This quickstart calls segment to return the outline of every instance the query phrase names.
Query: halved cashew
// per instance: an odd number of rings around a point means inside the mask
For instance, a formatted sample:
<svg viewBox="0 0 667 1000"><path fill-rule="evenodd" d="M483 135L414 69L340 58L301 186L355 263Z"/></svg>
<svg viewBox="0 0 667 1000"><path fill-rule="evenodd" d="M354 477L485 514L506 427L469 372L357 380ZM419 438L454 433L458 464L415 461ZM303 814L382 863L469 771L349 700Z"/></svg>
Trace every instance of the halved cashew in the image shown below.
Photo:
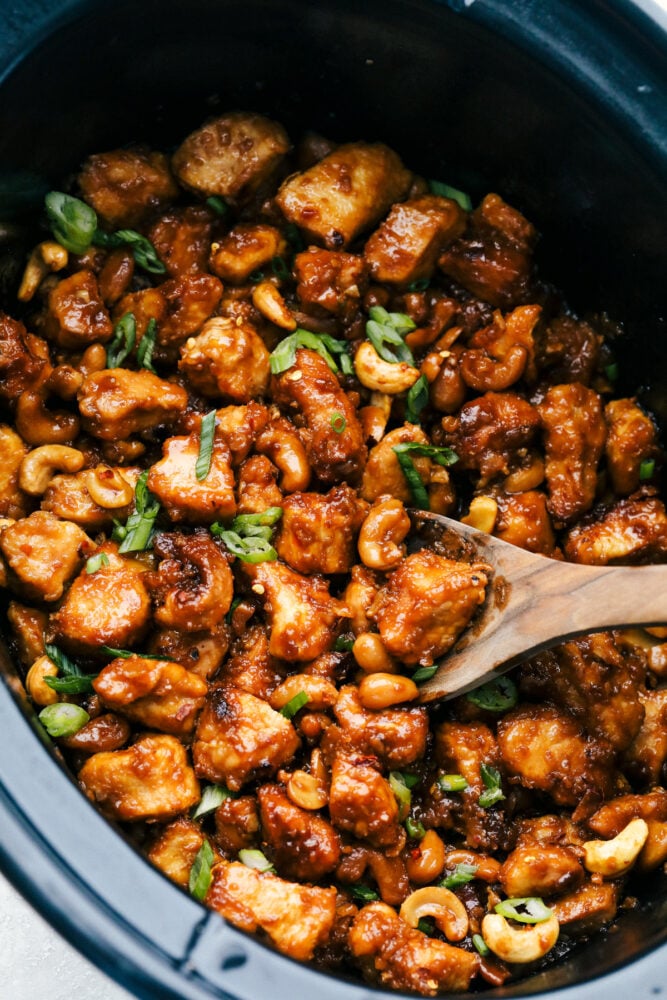
<svg viewBox="0 0 667 1000"><path fill-rule="evenodd" d="M129 505L134 495L134 488L119 471L103 464L100 464L89 472L86 478L86 487L91 498L98 506L104 509L117 509Z"/></svg>
<svg viewBox="0 0 667 1000"><path fill-rule="evenodd" d="M298 322L290 312L282 295L273 283L269 281L263 281L255 287L252 293L252 301L254 305L262 315L277 326L290 331L295 330Z"/></svg>
<svg viewBox="0 0 667 1000"><path fill-rule="evenodd" d="M410 531L411 523L401 501L394 498L377 501L368 513L361 526L358 542L358 549L362 562L369 568L383 571L395 568L405 556L406 549L402 542Z"/></svg>
<svg viewBox="0 0 667 1000"><path fill-rule="evenodd" d="M357 377L362 384L367 388L375 391L393 395L406 391L416 382L420 375L419 370L405 362L391 363L381 358L369 341L365 341L359 346L354 359L354 366Z"/></svg>
<svg viewBox="0 0 667 1000"><path fill-rule="evenodd" d="M426 917L433 917L437 926L450 941L459 941L464 939L469 930L469 918L463 903L451 890L437 886L429 886L417 890L410 894L400 907L399 916L412 927L417 927L419 920Z"/></svg>
<svg viewBox="0 0 667 1000"><path fill-rule="evenodd" d="M492 497L486 496L477 496L471 501L469 512L465 517L461 518L462 522L480 531L491 534L494 528L498 512L498 506L496 501Z"/></svg>
<svg viewBox="0 0 667 1000"><path fill-rule="evenodd" d="M83 453L77 449L65 445L51 444L38 447L32 450L23 458L19 470L19 485L22 490L32 496L40 496L44 494L51 480L57 472L76 473L82 469L85 459Z"/></svg>
<svg viewBox="0 0 667 1000"><path fill-rule="evenodd" d="M584 866L591 872L613 877L623 874L631 867L645 844L649 832L647 823L642 818L634 818L614 839L607 841L595 840L584 843Z"/></svg>
<svg viewBox="0 0 667 1000"><path fill-rule="evenodd" d="M37 245L33 250L28 260L17 295L20 301L26 302L32 299L43 279L48 273L62 270L68 264L68 251L58 243L54 241L46 241Z"/></svg>
<svg viewBox="0 0 667 1000"><path fill-rule="evenodd" d="M502 915L493 913L485 916L482 922L482 934L485 942L495 955L507 962L519 964L533 962L547 954L555 945L559 936L559 922L553 914L545 921L519 929L512 926Z"/></svg>

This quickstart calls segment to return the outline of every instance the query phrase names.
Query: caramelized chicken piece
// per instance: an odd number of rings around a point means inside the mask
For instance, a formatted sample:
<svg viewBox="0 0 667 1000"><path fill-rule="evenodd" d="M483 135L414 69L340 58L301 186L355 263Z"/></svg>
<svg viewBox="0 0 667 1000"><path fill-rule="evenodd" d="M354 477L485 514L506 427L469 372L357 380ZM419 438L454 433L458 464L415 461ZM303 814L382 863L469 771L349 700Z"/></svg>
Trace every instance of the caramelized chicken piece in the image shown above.
<svg viewBox="0 0 667 1000"><path fill-rule="evenodd" d="M238 476L238 513L261 513L272 507L281 507L283 502L283 495L277 483L279 476L279 471L268 457L261 455L253 455L242 464Z"/></svg>
<svg viewBox="0 0 667 1000"><path fill-rule="evenodd" d="M441 992L467 993L472 979L479 969L480 959L477 953L454 947L446 942L432 938L419 930L411 928L388 904L377 902L363 907L356 916L349 934L349 945L353 954L360 962L365 975L370 979L392 989L419 993L425 996L435 996Z"/></svg>
<svg viewBox="0 0 667 1000"><path fill-rule="evenodd" d="M349 572L356 556L355 539L365 512L365 506L357 498L355 491L345 485L332 488L326 495L315 493L293 493L282 501L283 513L275 545L279 555L297 572L333 574Z"/></svg>
<svg viewBox="0 0 667 1000"><path fill-rule="evenodd" d="M222 284L214 275L198 273L184 275L168 280L160 286L159 291L165 302L165 315L158 323L157 344L168 351L181 344L189 337L197 333L216 310L222 296Z"/></svg>
<svg viewBox="0 0 667 1000"><path fill-rule="evenodd" d="M426 548L407 557L389 577L387 584L379 591L371 613L377 623L382 641L389 652L407 664L429 665L450 649L469 622L478 606L484 601L487 578L483 567L471 565L444 558Z"/></svg>
<svg viewBox="0 0 667 1000"><path fill-rule="evenodd" d="M179 629L186 632L196 632L202 629L212 629L219 625L230 608L233 596L233 579L228 563L219 546L207 532L199 531L193 534L161 533L154 542L154 550L161 560L157 570L146 574L145 579L155 606L155 621L164 627Z"/></svg>
<svg viewBox="0 0 667 1000"><path fill-rule="evenodd" d="M244 784L257 779L266 780L293 757L299 746L299 739L291 723L263 700L230 685L216 685L210 692L198 723L193 750L193 756L197 775L217 783L224 783L233 791L239 790Z"/></svg>
<svg viewBox="0 0 667 1000"><path fill-rule="evenodd" d="M217 520L231 519L237 513L234 492L234 480L229 449L220 436L216 435L213 441L210 467L205 479L199 481L194 472L199 455L201 441L199 433L186 436L168 438L163 445L163 458L151 467L147 482L148 488L164 506L172 521L199 524L209 524Z"/></svg>
<svg viewBox="0 0 667 1000"><path fill-rule="evenodd" d="M340 838L329 822L315 813L301 808L293 803L279 785L262 785L258 792L263 838L271 848L271 855L280 874L299 881L317 882L336 868L340 857Z"/></svg>
<svg viewBox="0 0 667 1000"><path fill-rule="evenodd" d="M342 608L338 602L329 595L329 582L318 576L304 577L278 561L255 564L243 564L243 572L252 582L252 589L263 600L270 627L269 651L272 656L291 661L308 661L314 659L330 647L335 637Z"/></svg>
<svg viewBox="0 0 667 1000"><path fill-rule="evenodd" d="M188 340L182 347L179 368L194 388L205 396L215 398L224 397L238 403L247 403L254 397L263 395L267 390L270 374L269 353L262 340L253 327L247 323L237 323L231 319L217 317L208 321L198 336Z"/></svg>
<svg viewBox="0 0 667 1000"><path fill-rule="evenodd" d="M317 476L326 484L345 481L353 485L358 481L367 457L363 431L355 407L324 359L317 352L307 349L298 349L295 365L272 380L272 396L277 405L290 413L295 403L305 422L302 434L309 460ZM332 417L340 418L341 431L333 428Z"/></svg>
<svg viewBox="0 0 667 1000"><path fill-rule="evenodd" d="M498 512L493 532L496 537L534 553L550 555L554 552L556 542L553 527L547 507L547 498L541 491L529 490L524 492L511 494L495 493L494 497L498 506Z"/></svg>
<svg viewBox="0 0 667 1000"><path fill-rule="evenodd" d="M537 361L542 374L546 374L549 384L578 383L588 386L596 372L602 338L589 324L572 316L564 315L551 320L540 343Z"/></svg>
<svg viewBox="0 0 667 1000"><path fill-rule="evenodd" d="M129 742L132 732L130 724L126 719L113 713L103 713L92 718L74 734L60 740L59 745L81 754L94 754L100 752L108 752L120 749Z"/></svg>
<svg viewBox="0 0 667 1000"><path fill-rule="evenodd" d="M571 561L593 565L605 565L611 563L637 563L663 561L667 558L667 514L663 503L656 496L640 496L620 500L609 506L600 506L572 527L565 537L564 550L566 557Z"/></svg>
<svg viewBox="0 0 667 1000"><path fill-rule="evenodd" d="M95 548L94 544L81 528L71 523L60 520L48 512L36 511L26 518L19 520L0 530L0 550L11 572L9 579L10 586L30 599L49 601L56 601L62 596L65 586L78 570L84 560Z"/></svg>
<svg viewBox="0 0 667 1000"><path fill-rule="evenodd" d="M41 508L91 531L102 530L111 526L114 518L124 522L131 512L132 504L111 508L100 507L91 497L88 486L91 475L96 478L94 470L86 469L78 473L57 475L51 480L42 498ZM114 477L122 477L133 489L141 470L137 467L114 467L110 469Z"/></svg>
<svg viewBox="0 0 667 1000"><path fill-rule="evenodd" d="M193 731L197 714L203 706L208 688L206 682L176 663L164 660L146 659L138 654L125 658L116 658L104 668L93 683L93 687L107 707L115 709L146 728L183 736Z"/></svg>
<svg viewBox="0 0 667 1000"><path fill-rule="evenodd" d="M446 245L461 235L465 227L466 215L456 201L434 195L425 195L393 206L388 216L366 243L364 254L374 280L402 285L416 281L430 278L435 268L438 256Z"/></svg>
<svg viewBox="0 0 667 1000"><path fill-rule="evenodd" d="M122 821L146 821L167 820L193 807L200 799L199 784L188 761L187 750L175 736L161 735L146 735L125 750L98 753L88 759L79 772L78 779L85 794L110 818Z"/></svg>
<svg viewBox="0 0 667 1000"><path fill-rule="evenodd" d="M265 625L251 625L234 641L230 655L223 668L221 679L257 697L267 700L283 679L269 650L269 639Z"/></svg>
<svg viewBox="0 0 667 1000"><path fill-rule="evenodd" d="M276 198L278 205L288 220L303 229L309 238L331 250L343 249L357 236L378 221L392 204L406 196L413 177L394 152L382 144L359 143L341 145L305 172L288 178L281 187Z"/></svg>
<svg viewBox="0 0 667 1000"><path fill-rule="evenodd" d="M586 735L579 724L570 716L551 705L527 705L514 710L499 721L498 728L498 742L504 767L519 779L521 786L547 792L557 804L571 807L581 803L582 798L594 802L607 797L613 789L613 755L609 745Z"/></svg>
<svg viewBox="0 0 667 1000"><path fill-rule="evenodd" d="M254 401L250 401L247 405L234 405L225 407L216 411L216 435L224 440L230 450L232 466L239 466L248 456L259 434L266 425L269 419L269 411L267 407Z"/></svg>
<svg viewBox="0 0 667 1000"><path fill-rule="evenodd" d="M565 846L537 844L535 845L518 847L508 856L502 866L499 879L505 893L509 898L544 897L560 896L580 887L585 878L585 873L574 849Z"/></svg>
<svg viewBox="0 0 667 1000"><path fill-rule="evenodd" d="M360 301L368 286L368 269L362 257L338 251L325 250L312 246L295 257L294 270L297 280L296 294L306 312L317 314L318 310L345 318L350 317L358 310Z"/></svg>
<svg viewBox="0 0 667 1000"><path fill-rule="evenodd" d="M613 920L617 912L619 893L619 885L612 883L588 883L575 891L550 903L550 907L564 931L570 936L587 935L599 929Z"/></svg>
<svg viewBox="0 0 667 1000"><path fill-rule="evenodd" d="M147 852L148 859L174 882L186 889L188 888L190 873L192 866L205 838L199 827L192 821L182 816L167 826Z"/></svg>
<svg viewBox="0 0 667 1000"><path fill-rule="evenodd" d="M479 805L479 799L485 788L481 770L482 765L497 768L500 757L497 743L493 734L487 726L478 722L465 723L453 722L443 722L435 732L435 752L438 763L446 774L462 774L468 786L456 796L447 822L463 836L465 845L473 849L492 850L497 849L502 838L502 829L504 818L502 807L485 808Z"/></svg>
<svg viewBox="0 0 667 1000"><path fill-rule="evenodd" d="M379 773L377 758L338 750L332 764L329 800L329 815L334 826L377 848L393 849L400 845L404 837L399 821L399 812L397 802L390 785Z"/></svg>
<svg viewBox="0 0 667 1000"><path fill-rule="evenodd" d="M606 429L599 394L580 384L557 385L548 390L538 408L545 435L546 477L549 495L548 507L551 513L558 521L568 522L584 513L593 505L597 480L597 467L605 443Z"/></svg>
<svg viewBox="0 0 667 1000"><path fill-rule="evenodd" d="M642 462L658 454L657 431L651 417L644 412L634 399L625 399L611 400L605 407L605 418L608 430L605 450L608 470L616 494L627 495L638 489L640 485L640 470Z"/></svg>
<svg viewBox="0 0 667 1000"><path fill-rule="evenodd" d="M106 441L120 441L144 430L168 426L185 410L188 399L186 391L180 386L162 379L145 369L137 371L121 368L93 372L85 378L79 394L79 406L85 430L93 436Z"/></svg>
<svg viewBox="0 0 667 1000"><path fill-rule="evenodd" d="M104 645L116 648L128 648L144 636L150 622L150 599L139 564L117 555L112 545L106 544L103 551L109 561L92 574L82 571L74 581L58 611L50 619L56 641L61 641L74 652L89 653Z"/></svg>
<svg viewBox="0 0 667 1000"><path fill-rule="evenodd" d="M148 238L155 248L170 277L178 278L188 274L195 274L206 271L212 230L213 216L210 210L203 206L189 206L182 209L174 209L163 214L151 227L148 232Z"/></svg>
<svg viewBox="0 0 667 1000"><path fill-rule="evenodd" d="M424 757L429 729L428 713L422 707L394 707L385 711L371 711L364 708L360 701L357 687L350 685L341 687L334 711L337 721L352 747L364 756L377 756L387 767L399 769Z"/></svg>
<svg viewBox="0 0 667 1000"><path fill-rule="evenodd" d="M180 664L190 672L205 680L215 675L222 663L229 647L230 639L230 630L224 622L211 629L187 633L177 630L164 629L153 634L149 647L149 652L162 656L166 659Z"/></svg>
<svg viewBox="0 0 667 1000"><path fill-rule="evenodd" d="M210 262L210 270L224 281L233 284L244 284L254 272L269 265L275 257L281 257L286 253L287 244L280 231L273 226L261 223L257 224L243 223L236 226L219 241L211 245Z"/></svg>
<svg viewBox="0 0 667 1000"><path fill-rule="evenodd" d="M60 280L50 291L48 299L48 308L45 319L44 328L45 334L61 348L74 349L83 349L92 343L104 343L112 337L113 327L100 293L96 277L91 271L81 270Z"/></svg>
<svg viewBox="0 0 667 1000"><path fill-rule="evenodd" d="M634 783L647 787L660 784L663 774L663 770L667 757L667 689L650 690L640 694L640 700L644 710L644 717L639 730L624 756L623 770L631 776Z"/></svg>
<svg viewBox="0 0 667 1000"><path fill-rule="evenodd" d="M0 517L18 519L28 514L30 504L30 500L19 487L19 470L22 462L29 450L19 435L7 425L0 423L0 454L2 458L0 465Z"/></svg>
<svg viewBox="0 0 667 1000"><path fill-rule="evenodd" d="M24 666L29 667L44 653L44 635L48 622L48 616L46 612L26 606L15 601L10 601L7 608L7 619L10 626L20 660Z"/></svg>
<svg viewBox="0 0 667 1000"><path fill-rule="evenodd" d="M237 201L245 200L273 175L290 148L289 138L280 124L259 115L245 112L232 112L212 120L190 134L179 147L172 158L172 168L183 186L205 197L217 196Z"/></svg>
<svg viewBox="0 0 667 1000"><path fill-rule="evenodd" d="M28 334L23 324L0 311L0 398L15 400L39 379L41 373L48 364L48 349L45 342ZM39 343L47 350L37 350Z"/></svg>
<svg viewBox="0 0 667 1000"><path fill-rule="evenodd" d="M225 798L215 812L215 819L216 839L220 846L227 856L236 857L240 850L251 847L256 843L261 830L256 797L251 795L234 798Z"/></svg>
<svg viewBox="0 0 667 1000"><path fill-rule="evenodd" d="M333 927L336 911L336 889L300 885L281 879L270 873L262 873L235 862L216 865L213 869L213 882L206 899L207 904L236 926L247 932L264 931L278 950L294 959L306 961L312 958L315 949L325 944Z"/></svg>
<svg viewBox="0 0 667 1000"><path fill-rule="evenodd" d="M167 157L163 153L142 149L118 149L89 157L77 179L84 199L94 208L101 220L113 229L137 227L153 211L178 197L178 189L170 172Z"/></svg>

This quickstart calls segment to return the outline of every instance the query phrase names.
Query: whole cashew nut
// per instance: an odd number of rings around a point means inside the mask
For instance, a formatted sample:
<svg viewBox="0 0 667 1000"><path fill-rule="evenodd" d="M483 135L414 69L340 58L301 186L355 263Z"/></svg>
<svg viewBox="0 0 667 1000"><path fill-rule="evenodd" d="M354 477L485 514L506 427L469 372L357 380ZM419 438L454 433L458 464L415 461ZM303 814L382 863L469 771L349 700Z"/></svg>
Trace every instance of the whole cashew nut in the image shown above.
<svg viewBox="0 0 667 1000"><path fill-rule="evenodd" d="M357 350L354 360L354 367L357 377L363 386L371 390L393 395L406 391L416 382L420 375L419 370L405 362L391 363L381 358L369 341L364 341Z"/></svg>
<svg viewBox="0 0 667 1000"><path fill-rule="evenodd" d="M81 470L85 461L83 453L77 449L64 445L51 444L53 445L43 445L32 450L22 460L19 470L19 485L22 490L32 496L40 496L44 494L51 480L57 472L75 473Z"/></svg>
<svg viewBox="0 0 667 1000"><path fill-rule="evenodd" d="M262 281L252 291L252 303L266 319L283 329L291 331L295 330L298 323L289 310L281 293L271 281Z"/></svg>
<svg viewBox="0 0 667 1000"><path fill-rule="evenodd" d="M640 818L635 818L614 838L608 841L596 840L590 841L583 844L584 854L584 865L588 871L601 874L609 877L615 877L628 871L640 853L648 837L649 830L646 821Z"/></svg>
<svg viewBox="0 0 667 1000"><path fill-rule="evenodd" d="M394 498L377 501L367 515L361 526L358 542L358 549L362 562L369 568L383 571L395 568L405 556L405 547L402 543L410 530L411 524L401 501Z"/></svg>
<svg viewBox="0 0 667 1000"><path fill-rule="evenodd" d="M117 509L129 505L134 495L134 488L121 473L118 469L113 469L106 465L100 464L90 471L86 478L86 488L93 502L104 509Z"/></svg>
<svg viewBox="0 0 667 1000"><path fill-rule="evenodd" d="M478 392L495 391L503 391L512 385L522 376L528 361L528 351L523 345L513 345L501 361L491 357L480 349L472 349L464 351L461 358L460 372L463 379L467 385Z"/></svg>
<svg viewBox="0 0 667 1000"><path fill-rule="evenodd" d="M535 961L548 953L555 945L559 936L559 922L553 914L545 921L519 929L512 926L502 915L493 913L485 916L482 922L482 934L485 942L495 955L507 962L523 964Z"/></svg>
<svg viewBox="0 0 667 1000"><path fill-rule="evenodd" d="M69 257L67 250L55 241L45 241L35 247L29 257L17 295L18 299L23 302L30 301L37 291L44 277L50 272L55 272L61 270L67 265Z"/></svg>
<svg viewBox="0 0 667 1000"><path fill-rule="evenodd" d="M278 419L267 426L260 434L255 443L255 450L260 454L266 455L282 473L280 487L283 492L288 493L306 490L310 481L311 471L305 448L294 427L286 420Z"/></svg>
<svg viewBox="0 0 667 1000"><path fill-rule="evenodd" d="M464 939L469 930L469 919L464 904L451 890L438 886L429 886L417 890L410 894L400 907L399 916L412 927L417 927L419 920L425 917L433 917L437 926L450 941L459 941Z"/></svg>
<svg viewBox="0 0 667 1000"><path fill-rule="evenodd" d="M52 412L47 409L43 392L38 391L26 391L19 397L16 407L16 429L25 442L31 445L60 444L68 444L75 440L79 433L80 421L76 415L62 411Z"/></svg>

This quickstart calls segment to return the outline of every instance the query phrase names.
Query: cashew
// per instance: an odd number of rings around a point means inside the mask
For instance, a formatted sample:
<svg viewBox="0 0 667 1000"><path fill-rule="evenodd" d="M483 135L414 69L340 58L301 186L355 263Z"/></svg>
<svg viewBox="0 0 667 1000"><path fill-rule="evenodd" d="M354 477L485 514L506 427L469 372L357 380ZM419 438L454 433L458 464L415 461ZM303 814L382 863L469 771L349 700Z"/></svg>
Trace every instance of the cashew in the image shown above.
<svg viewBox="0 0 667 1000"><path fill-rule="evenodd" d="M133 487L119 470L100 464L90 471L86 478L86 488L92 500L100 507L104 509L117 509L129 505L134 495Z"/></svg>
<svg viewBox="0 0 667 1000"><path fill-rule="evenodd" d="M378 633L363 632L355 639L352 649L353 656L360 668L369 674L381 672L388 674L398 674L398 668L395 660L390 656Z"/></svg>
<svg viewBox="0 0 667 1000"><path fill-rule="evenodd" d="M429 829L421 840L417 851L410 853L406 860L406 866L409 878L413 883L422 884L428 884L440 876L445 866L445 845L435 830Z"/></svg>
<svg viewBox="0 0 667 1000"><path fill-rule="evenodd" d="M107 366L107 355L105 346L99 343L95 343L88 346L82 355L78 366L79 370L84 377L95 372L104 370Z"/></svg>
<svg viewBox="0 0 667 1000"><path fill-rule="evenodd" d="M485 916L482 922L482 935L489 948L502 960L512 963L529 963L546 955L557 942L559 934L559 922L553 914L545 921L519 929L510 925L503 915L493 913Z"/></svg>
<svg viewBox="0 0 667 1000"><path fill-rule="evenodd" d="M535 489L543 482L545 474L545 467L542 458L535 455L527 466L517 469L506 478L503 485L504 491L508 493L517 493L524 492Z"/></svg>
<svg viewBox="0 0 667 1000"><path fill-rule="evenodd" d="M373 346L369 341L365 341L359 346L354 359L354 368L358 379L366 388L387 394L394 395L408 390L417 380L420 374L418 369L404 362L393 363L386 361L380 357Z"/></svg>
<svg viewBox="0 0 667 1000"><path fill-rule="evenodd" d="M64 445L51 444L53 445L43 445L32 450L22 460L19 470L19 484L22 490L32 496L41 496L46 490L53 476L58 472L76 473L82 469L85 460L82 452L75 448Z"/></svg>
<svg viewBox="0 0 667 1000"><path fill-rule="evenodd" d="M297 322L290 312L282 295L271 281L263 281L255 287L252 293L252 301L254 305L263 316L271 322L284 329L292 331L296 329Z"/></svg>
<svg viewBox="0 0 667 1000"><path fill-rule="evenodd" d="M306 490L310 481L311 471L305 448L294 427L287 421L280 418L267 426L260 434L255 443L255 450L260 454L266 455L282 473L280 487L286 494Z"/></svg>
<svg viewBox="0 0 667 1000"><path fill-rule="evenodd" d="M469 919L464 904L451 890L437 886L429 886L417 890L410 894L400 907L399 916L412 927L417 927L419 920L425 917L433 917L437 926L451 942L464 940L469 928Z"/></svg>
<svg viewBox="0 0 667 1000"><path fill-rule="evenodd" d="M415 700L419 695L419 690L415 682L405 676L394 673L375 672L366 674L359 686L359 699L364 707L371 710L380 710L402 703Z"/></svg>
<svg viewBox="0 0 667 1000"><path fill-rule="evenodd" d="M79 433L80 423L78 416L62 411L52 412L47 409L43 392L34 390L22 392L17 402L15 419L17 431L26 443L33 445L58 444L68 444L75 440Z"/></svg>
<svg viewBox="0 0 667 1000"><path fill-rule="evenodd" d="M462 522L480 531L490 534L492 533L496 522L498 510L498 504L492 497L486 496L477 496L471 501L469 512L465 517L461 518Z"/></svg>
<svg viewBox="0 0 667 1000"><path fill-rule="evenodd" d="M463 380L471 388L479 392L494 391L502 391L508 388L522 376L528 360L528 350L521 345L513 345L508 351L504 358L500 360L490 357L482 350L478 349L465 350L462 355L460 369Z"/></svg>
<svg viewBox="0 0 667 1000"><path fill-rule="evenodd" d="M314 811L322 808L328 803L328 795L326 787L317 777L302 770L296 770L291 774L286 787L287 794L293 803L309 811Z"/></svg>
<svg viewBox="0 0 667 1000"><path fill-rule="evenodd" d="M33 664L26 675L25 686L28 694L36 705L45 706L56 703L59 699L58 694L46 684L44 678L48 676L56 676L59 668L45 655L41 655Z"/></svg>
<svg viewBox="0 0 667 1000"><path fill-rule="evenodd" d="M270 697L269 702L274 709L281 709L293 698L303 692L308 696L307 706L309 711L318 711L329 708L336 703L338 696L338 691L335 685L326 678L312 674L293 674L280 684L273 692Z"/></svg>
<svg viewBox="0 0 667 1000"><path fill-rule="evenodd" d="M631 867L642 849L648 837L648 826L644 819L634 818L616 837L608 841L597 840L589 841L583 844L584 854L584 864L587 870L604 876L615 877L624 873Z"/></svg>
<svg viewBox="0 0 667 1000"><path fill-rule="evenodd" d="M48 273L62 270L68 264L68 251L55 241L45 241L34 248L28 260L17 295L19 300L25 302L30 301L37 291L43 279Z"/></svg>
<svg viewBox="0 0 667 1000"><path fill-rule="evenodd" d="M378 502L372 507L361 526L358 542L358 549L362 562L370 568L383 571L395 568L405 556L406 549L402 542L410 531L411 523L401 501L393 498L389 498Z"/></svg>

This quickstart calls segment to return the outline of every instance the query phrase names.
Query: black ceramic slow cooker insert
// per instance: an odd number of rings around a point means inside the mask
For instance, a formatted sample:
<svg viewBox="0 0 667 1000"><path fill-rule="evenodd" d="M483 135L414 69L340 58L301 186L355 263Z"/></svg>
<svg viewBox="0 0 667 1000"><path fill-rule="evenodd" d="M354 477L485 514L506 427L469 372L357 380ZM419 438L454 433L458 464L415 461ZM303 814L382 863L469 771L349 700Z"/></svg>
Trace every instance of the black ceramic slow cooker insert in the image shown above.
<svg viewBox="0 0 667 1000"><path fill-rule="evenodd" d="M171 0L0 2L0 294L8 311L23 253L21 238L48 188L60 186L88 153L140 140L167 150L210 115L237 107L262 112L282 121L294 139L310 128L338 140L383 140L424 176L442 178L477 197L493 189L519 208L543 233L538 259L542 272L567 292L572 306L583 314L605 311L627 331L616 344L624 395L636 392L664 424L667 420L667 39L635 5L621 0ZM166 880L86 801L58 762L21 697L8 659L0 689L0 866L31 903L92 960L141 998L279 1000L307 995L326 1000L359 1000L390 995L295 963L224 923ZM653 873L649 884L636 887L642 904L568 959L533 978L484 994L491 998L550 993L559 1000L599 1000L628 995L643 1000L667 990L667 877Z"/></svg>

